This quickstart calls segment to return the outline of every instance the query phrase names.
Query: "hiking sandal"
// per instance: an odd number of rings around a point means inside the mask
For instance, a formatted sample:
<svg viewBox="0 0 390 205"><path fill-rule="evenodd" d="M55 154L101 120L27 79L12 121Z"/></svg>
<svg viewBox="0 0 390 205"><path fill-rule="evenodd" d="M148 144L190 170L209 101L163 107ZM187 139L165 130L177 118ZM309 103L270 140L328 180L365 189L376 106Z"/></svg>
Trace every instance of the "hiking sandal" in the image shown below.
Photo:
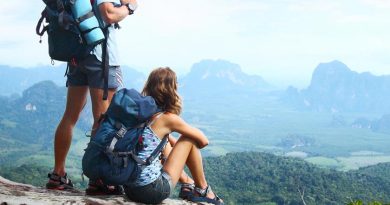
<svg viewBox="0 0 390 205"><path fill-rule="evenodd" d="M194 195L187 200L198 203L205 202L205 203L209 203L217 205L224 205L224 204L221 198L217 196L217 194L211 190L211 186L208 185L205 189L203 189L196 187L194 189L195 192L198 193L199 196L196 196ZM215 196L215 198L209 198L208 199L207 194L211 192L213 192Z"/></svg>
<svg viewBox="0 0 390 205"><path fill-rule="evenodd" d="M90 180L88 186L87 190L86 188L85 194L90 196L109 195L123 195L124 193L123 187L121 186L112 186L106 185L100 180L98 180L94 181Z"/></svg>
<svg viewBox="0 0 390 205"><path fill-rule="evenodd" d="M60 176L57 174L53 172L48 174L49 181L46 183L46 187L47 189L56 190L73 190L74 188L72 182L67 176L67 174L64 175L66 176Z"/></svg>
<svg viewBox="0 0 390 205"><path fill-rule="evenodd" d="M195 185L190 183L181 183L181 189L180 187L179 197L182 199L187 200L191 197L193 196L193 192L194 192Z"/></svg>

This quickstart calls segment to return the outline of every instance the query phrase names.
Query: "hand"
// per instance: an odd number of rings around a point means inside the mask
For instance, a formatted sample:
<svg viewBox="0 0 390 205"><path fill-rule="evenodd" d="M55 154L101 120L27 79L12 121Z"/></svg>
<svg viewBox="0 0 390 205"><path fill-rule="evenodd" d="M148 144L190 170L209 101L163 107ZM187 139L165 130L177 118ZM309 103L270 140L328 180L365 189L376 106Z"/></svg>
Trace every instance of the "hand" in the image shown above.
<svg viewBox="0 0 390 205"><path fill-rule="evenodd" d="M174 138L170 133L168 139L170 144L172 147L176 144L177 140L178 139Z"/></svg>
<svg viewBox="0 0 390 205"><path fill-rule="evenodd" d="M131 3L130 0L120 0L121 4L124 5Z"/></svg>
<svg viewBox="0 0 390 205"><path fill-rule="evenodd" d="M209 142L207 138L203 139L201 141L197 142L198 148L201 149L205 147L209 144Z"/></svg>

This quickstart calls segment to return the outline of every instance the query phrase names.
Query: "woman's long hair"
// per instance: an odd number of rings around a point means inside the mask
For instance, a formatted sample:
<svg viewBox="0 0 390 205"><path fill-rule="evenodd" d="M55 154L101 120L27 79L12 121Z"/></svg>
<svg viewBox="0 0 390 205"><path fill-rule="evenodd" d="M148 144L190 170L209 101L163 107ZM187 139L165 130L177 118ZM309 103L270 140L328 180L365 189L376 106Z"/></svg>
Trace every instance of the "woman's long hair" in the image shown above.
<svg viewBox="0 0 390 205"><path fill-rule="evenodd" d="M146 96L150 96L154 98L158 106L164 111L179 115L181 112L182 107L181 100L177 92L177 78L175 72L168 67L161 67L152 71L149 76L143 89L142 94Z"/></svg>

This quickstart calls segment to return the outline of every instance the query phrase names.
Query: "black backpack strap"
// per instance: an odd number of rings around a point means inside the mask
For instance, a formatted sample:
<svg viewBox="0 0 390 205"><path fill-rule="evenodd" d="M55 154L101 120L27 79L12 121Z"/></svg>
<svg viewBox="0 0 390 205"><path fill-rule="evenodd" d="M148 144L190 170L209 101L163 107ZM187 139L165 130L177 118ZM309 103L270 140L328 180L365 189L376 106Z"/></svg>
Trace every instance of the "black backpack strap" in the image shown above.
<svg viewBox="0 0 390 205"><path fill-rule="evenodd" d="M57 10L60 12L64 11L65 10L65 6L63 1L61 0L57 0L56 2L57 6Z"/></svg>
<svg viewBox="0 0 390 205"><path fill-rule="evenodd" d="M115 146L119 139L123 138L127 131L128 131L125 126L124 126L119 122L117 122L115 126L116 126L117 130L113 135L113 138L109 146L107 147L106 152L110 153L114 153Z"/></svg>
<svg viewBox="0 0 390 205"><path fill-rule="evenodd" d="M107 100L108 96L108 84L109 66L109 56L107 46L107 44L109 36L109 31L108 27L107 27L103 29L103 30L105 37L104 41L102 43L102 63L104 87L103 96L103 100Z"/></svg>
<svg viewBox="0 0 390 205"><path fill-rule="evenodd" d="M82 16L76 19L75 18L76 23L80 24L82 22L94 16L95 16L94 11L91 11Z"/></svg>
<svg viewBox="0 0 390 205"><path fill-rule="evenodd" d="M168 140L169 134L168 134L166 135L165 135L163 139L162 139L160 143L157 147L152 153L146 160L146 164L149 165L159 156L160 152L162 152L162 151L168 142Z"/></svg>
<svg viewBox="0 0 390 205"><path fill-rule="evenodd" d="M113 138L110 144L106 149L106 152L110 153L114 153L115 146L118 141L124 137L128 130L132 129L143 128L141 129L143 133L143 131L147 125L146 123L142 123L136 126L130 128L126 128L122 123L118 122L116 122L115 126L117 130L113 135Z"/></svg>
<svg viewBox="0 0 390 205"><path fill-rule="evenodd" d="M135 153L131 151L132 152L127 153L127 156L131 157L133 159L137 162L137 164L141 165L141 169L142 169L147 166L151 164L159 155L162 151L168 142L168 138L169 134L167 134L161 141L160 143L148 158L144 161L138 157ZM127 164L128 163L124 163L126 167ZM127 158L125 161L126 162Z"/></svg>
<svg viewBox="0 0 390 205"><path fill-rule="evenodd" d="M165 135L164 137L156 148L146 160L144 161L137 156L134 152L135 151L125 152L114 152L114 149L117 142L122 138L123 138L126 133L128 129L127 129L120 123L118 123L117 126L121 126L120 127L117 132L115 132L112 140L110 144L106 149L105 152L120 156L124 156L126 157L128 156L132 158L139 164L143 166L147 166L151 164L159 155L162 151L168 142L168 140L169 134ZM146 124L142 122L143 129L141 130L145 130ZM138 128L141 127L139 124Z"/></svg>
<svg viewBox="0 0 390 205"><path fill-rule="evenodd" d="M41 16L36 26L36 34L40 36L41 38L48 29L48 26L47 26L42 27L43 19L44 21L45 17L46 19L47 13L45 8L41 13ZM43 40L40 40L40 44L42 41ZM42 30L40 30L41 26L42 28Z"/></svg>

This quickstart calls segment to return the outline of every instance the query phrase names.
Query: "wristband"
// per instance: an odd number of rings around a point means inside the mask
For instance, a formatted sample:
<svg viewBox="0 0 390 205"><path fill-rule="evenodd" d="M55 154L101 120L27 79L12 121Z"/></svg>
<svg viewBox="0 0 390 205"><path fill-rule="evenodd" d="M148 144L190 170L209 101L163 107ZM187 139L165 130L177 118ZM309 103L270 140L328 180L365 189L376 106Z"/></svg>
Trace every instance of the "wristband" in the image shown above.
<svg viewBox="0 0 390 205"><path fill-rule="evenodd" d="M126 4L126 6L129 11L129 15L132 15L136 9L136 6L133 6L133 5L129 3L130 4Z"/></svg>

